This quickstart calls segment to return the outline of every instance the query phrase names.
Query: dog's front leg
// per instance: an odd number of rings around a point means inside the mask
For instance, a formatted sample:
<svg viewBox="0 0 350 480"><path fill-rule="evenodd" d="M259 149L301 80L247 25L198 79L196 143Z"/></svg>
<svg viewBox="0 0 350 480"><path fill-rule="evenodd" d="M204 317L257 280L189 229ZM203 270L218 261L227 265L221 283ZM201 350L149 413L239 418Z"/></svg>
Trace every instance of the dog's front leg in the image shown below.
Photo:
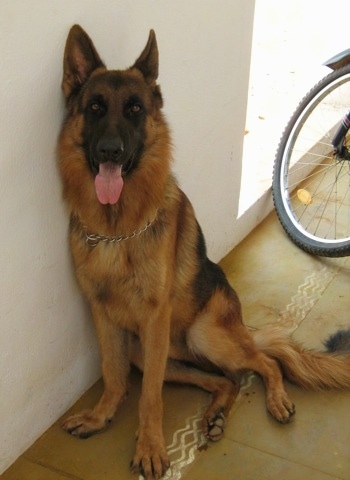
<svg viewBox="0 0 350 480"><path fill-rule="evenodd" d="M162 396L162 389L169 346L169 338L171 309L168 304L161 309L158 316L148 319L140 337L143 349L144 365L142 392L139 407L139 428L137 438L136 452L132 464L132 471L135 473L140 470L147 479L158 479L166 472L170 464L165 445L162 426L163 409Z"/></svg>
<svg viewBox="0 0 350 480"><path fill-rule="evenodd" d="M92 311L98 338L100 348L102 363L102 372L104 384L104 391L99 401L93 409L83 411L66 419L61 426L70 433L81 438L86 438L99 431L103 430L111 421L118 407L126 395L127 387L127 377L129 372L130 366L128 355L128 334L123 330L116 326L108 317L102 308L96 306L92 306Z"/></svg>

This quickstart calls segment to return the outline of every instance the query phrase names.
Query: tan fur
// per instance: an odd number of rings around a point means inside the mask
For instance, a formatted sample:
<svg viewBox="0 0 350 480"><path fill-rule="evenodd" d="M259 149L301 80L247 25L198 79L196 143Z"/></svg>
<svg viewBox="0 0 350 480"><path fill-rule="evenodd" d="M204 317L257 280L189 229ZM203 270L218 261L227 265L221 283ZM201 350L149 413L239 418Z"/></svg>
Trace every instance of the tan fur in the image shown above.
<svg viewBox="0 0 350 480"><path fill-rule="evenodd" d="M261 350L268 355L277 359L281 365L283 372L288 379L294 383L306 389L315 391L326 389L346 389L350 388L350 364L349 355L335 355L312 351L304 349L294 342L278 327L257 331L253 334L254 341Z"/></svg>
<svg viewBox="0 0 350 480"><path fill-rule="evenodd" d="M161 97L156 81L158 70L158 54L154 31L150 35L145 49L132 67L123 71L110 71L105 68L88 36L79 26L74 26L69 34L65 51L63 89L67 99L68 116L63 125L58 147L59 165L63 183L63 190L70 216L70 244L78 282L90 305L100 346L105 390L98 404L91 410L73 416L65 420L63 427L72 434L85 437L105 428L126 396L129 367L131 362L144 371L139 411L139 430L132 470L141 470L147 478L159 478L169 466L162 430L162 402L161 393L163 380L191 383L213 393L213 398L204 418L204 431L211 440L221 438L226 417L239 390L239 373L243 370L254 370L263 377L266 387L267 409L281 423L289 422L294 413L294 407L283 386L281 364L285 374L296 383L309 388L350 386L349 358L307 352L273 330L250 334L242 323L240 303L221 270L207 259L204 245L192 206L171 175L171 147L169 131L161 112ZM97 200L94 185L94 173L88 163L84 135L89 98L98 93L108 105L105 116L111 129L130 124L123 109L136 89L146 112L142 131L145 135L142 153L137 166L131 174L125 176L122 193L117 205L103 205ZM103 242L93 247L86 244L85 232L109 236L129 235L141 229L154 218L153 224L142 233L119 243Z"/></svg>

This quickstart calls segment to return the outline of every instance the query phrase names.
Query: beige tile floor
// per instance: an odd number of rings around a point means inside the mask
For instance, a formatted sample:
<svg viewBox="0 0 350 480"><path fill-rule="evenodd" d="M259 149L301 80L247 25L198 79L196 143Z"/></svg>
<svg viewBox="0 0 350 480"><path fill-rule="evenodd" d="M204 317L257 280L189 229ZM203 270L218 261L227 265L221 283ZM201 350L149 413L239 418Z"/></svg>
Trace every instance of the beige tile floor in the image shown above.
<svg viewBox="0 0 350 480"><path fill-rule="evenodd" d="M337 479L350 480L350 392L337 392L309 393L287 383L287 389L297 406L297 413L294 422L288 425L279 425L266 413L262 383L256 376L246 375L239 398L232 411L224 438L218 443L206 445L200 431L200 416L209 399L208 394L192 387L171 385L164 385L165 416L164 421L166 439L172 462L172 470L166 478L190 480L326 480ZM321 259L307 255L294 246L284 235L273 213L220 263L241 297L246 323L259 328L278 322L291 332L305 346L322 349L322 340L340 327L349 326L350 258L334 259ZM87 440L79 440L69 436L60 429L58 421L0 477L4 480L118 480L137 478L131 475L128 466L134 450L134 433L137 427L137 405L140 392L141 375L133 370L129 400L121 407L110 429ZM99 381L70 410L75 411L92 406L101 393L102 385Z"/></svg>

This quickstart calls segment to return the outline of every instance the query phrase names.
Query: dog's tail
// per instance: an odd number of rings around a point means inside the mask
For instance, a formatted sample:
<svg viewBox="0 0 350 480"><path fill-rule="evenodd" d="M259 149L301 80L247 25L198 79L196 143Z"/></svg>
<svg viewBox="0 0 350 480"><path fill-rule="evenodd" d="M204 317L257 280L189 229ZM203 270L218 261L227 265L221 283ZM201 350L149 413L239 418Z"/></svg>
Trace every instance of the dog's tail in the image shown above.
<svg viewBox="0 0 350 480"><path fill-rule="evenodd" d="M328 352L318 352L304 349L278 328L273 327L253 332L253 337L255 342L259 349L269 356L274 358L280 363L285 377L294 383L306 389L312 390L333 389L343 389L350 388L350 330L339 332L325 342Z"/></svg>

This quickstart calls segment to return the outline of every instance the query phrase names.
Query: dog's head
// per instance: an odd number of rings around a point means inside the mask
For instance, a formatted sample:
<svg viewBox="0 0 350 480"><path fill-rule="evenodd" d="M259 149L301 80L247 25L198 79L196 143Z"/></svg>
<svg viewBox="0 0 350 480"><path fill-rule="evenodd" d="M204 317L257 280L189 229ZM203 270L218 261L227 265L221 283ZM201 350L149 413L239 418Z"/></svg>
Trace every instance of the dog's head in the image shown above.
<svg viewBox="0 0 350 480"><path fill-rule="evenodd" d="M80 26L76 25L71 28L66 44L64 58L64 73L62 87L70 114L79 124L79 140L86 162L95 178L95 186L98 199L103 204L116 204L123 188L124 180L136 169L145 149L152 140L152 132L161 117L160 112L162 101L160 89L156 82L158 75L158 50L154 30L150 31L148 42L142 53L133 65L125 70L108 70L100 58L90 38Z"/></svg>

